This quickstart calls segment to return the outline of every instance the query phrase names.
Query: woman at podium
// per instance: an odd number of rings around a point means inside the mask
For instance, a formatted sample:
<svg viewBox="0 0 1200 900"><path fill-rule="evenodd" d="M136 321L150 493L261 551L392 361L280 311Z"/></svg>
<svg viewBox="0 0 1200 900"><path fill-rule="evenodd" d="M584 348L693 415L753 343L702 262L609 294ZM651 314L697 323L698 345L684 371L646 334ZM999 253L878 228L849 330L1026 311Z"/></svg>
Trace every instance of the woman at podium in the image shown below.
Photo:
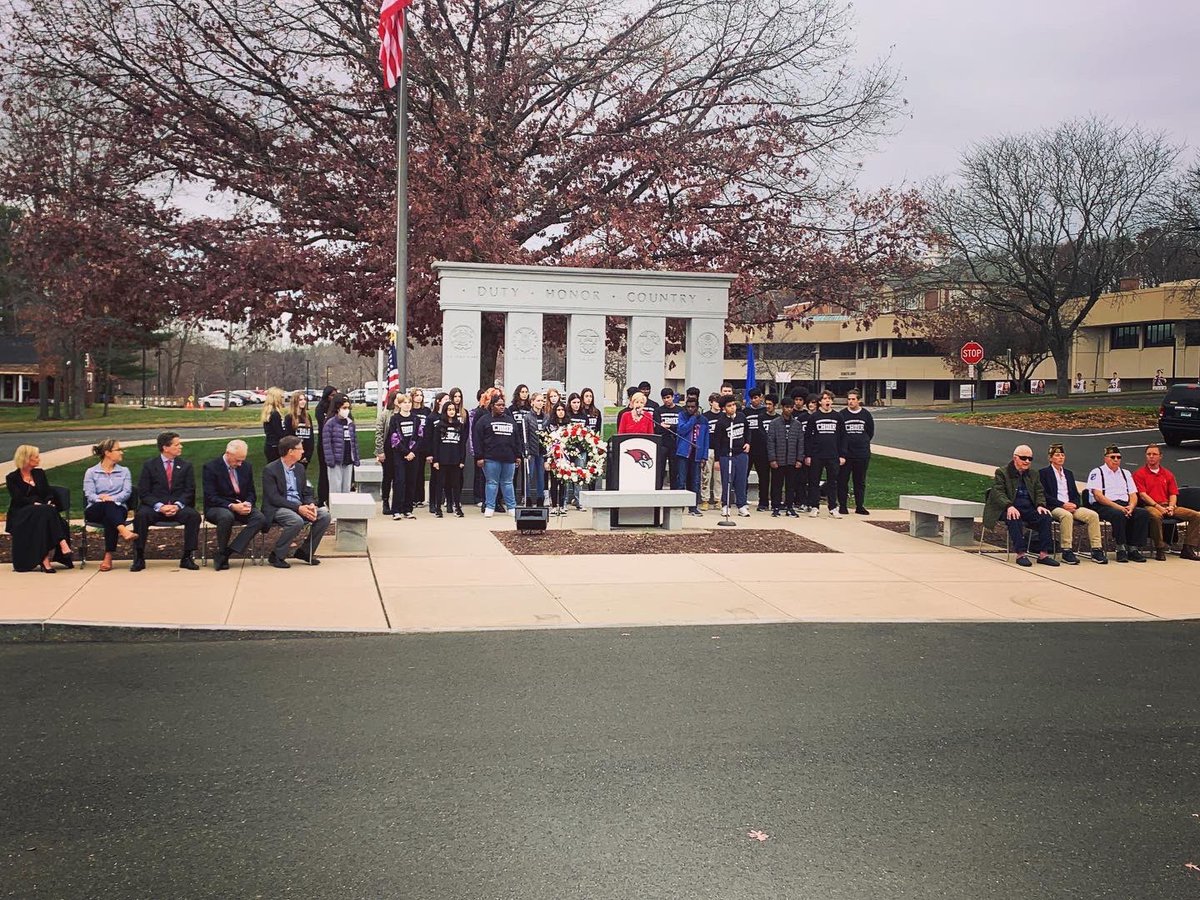
<svg viewBox="0 0 1200 900"><path fill-rule="evenodd" d="M653 415L645 410L646 402L646 395L638 391L630 398L630 409L621 414L618 423L617 434L652 434L656 431Z"/></svg>

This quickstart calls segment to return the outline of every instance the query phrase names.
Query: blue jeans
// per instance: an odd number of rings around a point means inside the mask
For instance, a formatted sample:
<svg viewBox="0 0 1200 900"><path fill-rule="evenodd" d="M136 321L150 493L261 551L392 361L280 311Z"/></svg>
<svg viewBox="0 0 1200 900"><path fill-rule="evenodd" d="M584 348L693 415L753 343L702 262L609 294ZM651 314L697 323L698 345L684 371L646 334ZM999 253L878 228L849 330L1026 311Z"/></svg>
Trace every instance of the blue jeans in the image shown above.
<svg viewBox="0 0 1200 900"><path fill-rule="evenodd" d="M542 457L537 457L526 463L527 469L527 488L528 502L532 505L541 506L543 502L543 496L545 488L545 471Z"/></svg>
<svg viewBox="0 0 1200 900"><path fill-rule="evenodd" d="M730 505L740 507L747 505L746 500L749 460L748 454L743 453L730 457L721 457L719 461L723 488L722 506ZM730 503L730 499L737 502Z"/></svg>
<svg viewBox="0 0 1200 900"><path fill-rule="evenodd" d="M701 476L703 464L703 460L696 460L681 456L676 456L676 474L675 483L671 486L676 489L685 489L693 492L696 496L695 507L699 507L701 491Z"/></svg>
<svg viewBox="0 0 1200 900"><path fill-rule="evenodd" d="M505 506L510 510L516 507L515 493L513 481L516 467L516 463L491 460L484 460L483 472L486 480L485 491L485 509L494 511L496 505L497 491L501 492Z"/></svg>

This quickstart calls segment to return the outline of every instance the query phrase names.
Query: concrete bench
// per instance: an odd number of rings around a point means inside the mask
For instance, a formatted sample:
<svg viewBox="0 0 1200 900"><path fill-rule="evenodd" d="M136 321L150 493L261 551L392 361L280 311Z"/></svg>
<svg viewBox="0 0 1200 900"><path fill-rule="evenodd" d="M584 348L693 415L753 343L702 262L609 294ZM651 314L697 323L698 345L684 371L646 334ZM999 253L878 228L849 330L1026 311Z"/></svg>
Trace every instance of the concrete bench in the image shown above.
<svg viewBox="0 0 1200 900"><path fill-rule="evenodd" d="M337 522L335 549L339 551L354 552L363 552L367 550L367 530L368 520L376 514L376 502L366 493L330 493L329 506L331 518Z"/></svg>
<svg viewBox="0 0 1200 900"><path fill-rule="evenodd" d="M383 469L381 465L373 461L369 462L364 461L355 470L355 480L360 492L367 494L377 503L382 499L381 490L383 475Z"/></svg>
<svg viewBox="0 0 1200 900"><path fill-rule="evenodd" d="M682 490L638 491L597 491L583 490L581 494L581 506L592 511L592 528L598 531L611 531L611 511L615 509L628 509L663 510L663 527L669 531L682 530L684 510L696 504L696 496L694 492Z"/></svg>
<svg viewBox="0 0 1200 900"><path fill-rule="evenodd" d="M944 518L943 543L948 546L967 546L975 543L974 519L983 515L984 503L927 495L902 495L899 499L899 508L910 512L910 535L923 538L936 537L939 518Z"/></svg>

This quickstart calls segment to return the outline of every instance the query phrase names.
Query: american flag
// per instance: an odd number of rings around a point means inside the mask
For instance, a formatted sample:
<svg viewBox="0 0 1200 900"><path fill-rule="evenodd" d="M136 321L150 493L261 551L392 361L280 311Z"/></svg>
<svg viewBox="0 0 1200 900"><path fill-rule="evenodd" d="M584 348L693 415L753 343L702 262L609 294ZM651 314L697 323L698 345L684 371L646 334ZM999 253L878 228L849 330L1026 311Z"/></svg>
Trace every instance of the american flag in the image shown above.
<svg viewBox="0 0 1200 900"><path fill-rule="evenodd" d="M380 56L380 64L383 71L385 88L391 90L399 82L403 61L405 22L405 12L413 0L382 0L378 33L381 41Z"/></svg>
<svg viewBox="0 0 1200 900"><path fill-rule="evenodd" d="M398 369L398 365L396 345L396 334L393 330L390 334L388 346L388 356L386 376L386 390L385 395L393 390L399 390L400 386L400 375Z"/></svg>

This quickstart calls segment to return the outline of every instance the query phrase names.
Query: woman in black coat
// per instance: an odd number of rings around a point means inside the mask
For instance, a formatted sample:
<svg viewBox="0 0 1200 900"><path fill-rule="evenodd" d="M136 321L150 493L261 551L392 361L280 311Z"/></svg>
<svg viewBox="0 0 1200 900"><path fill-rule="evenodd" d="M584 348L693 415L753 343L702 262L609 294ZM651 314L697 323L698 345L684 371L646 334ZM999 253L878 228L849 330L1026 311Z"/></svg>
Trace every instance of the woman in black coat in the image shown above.
<svg viewBox="0 0 1200 900"><path fill-rule="evenodd" d="M325 422L330 416L336 416L336 409L330 410L330 406L337 393L337 389L331 385L326 385L323 390L316 414L317 430L318 435L322 434ZM329 498L329 485L324 456L322 441L317 439L316 450L319 463L318 468L318 480L317 497L319 506L327 506Z"/></svg>
<svg viewBox="0 0 1200 900"><path fill-rule="evenodd" d="M55 572L52 561L61 563L68 568L74 568L67 524L62 517L44 471L39 467L40 459L38 448L30 445L22 445L17 448L14 457L15 469L6 476L6 484L10 497L10 505L7 515L6 530L12 537L12 567L17 572L40 571L51 574Z"/></svg>

